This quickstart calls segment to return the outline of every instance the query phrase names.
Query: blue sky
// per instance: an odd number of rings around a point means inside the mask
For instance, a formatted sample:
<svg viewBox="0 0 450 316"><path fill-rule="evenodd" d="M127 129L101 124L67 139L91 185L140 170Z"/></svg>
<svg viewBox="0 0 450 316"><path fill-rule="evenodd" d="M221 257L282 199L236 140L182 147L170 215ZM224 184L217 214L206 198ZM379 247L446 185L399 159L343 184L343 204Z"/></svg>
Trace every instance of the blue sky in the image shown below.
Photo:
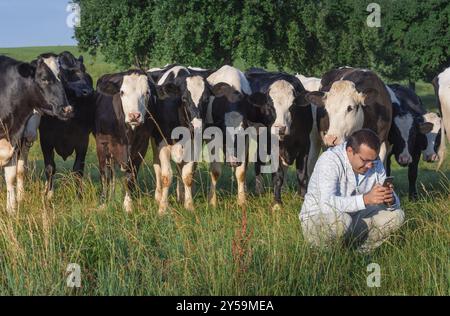
<svg viewBox="0 0 450 316"><path fill-rule="evenodd" d="M0 47L48 46L57 45L75 45L78 43L72 37L74 33L73 29L67 26L66 20L71 13L66 11L69 0L0 0Z"/></svg>

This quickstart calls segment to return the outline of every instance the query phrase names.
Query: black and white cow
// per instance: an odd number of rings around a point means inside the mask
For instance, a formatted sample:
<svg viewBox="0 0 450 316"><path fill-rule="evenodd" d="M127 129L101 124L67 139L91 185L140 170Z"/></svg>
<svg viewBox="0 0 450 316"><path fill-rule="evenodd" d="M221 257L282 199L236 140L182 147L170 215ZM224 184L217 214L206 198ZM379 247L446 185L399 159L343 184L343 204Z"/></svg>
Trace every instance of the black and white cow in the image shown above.
<svg viewBox="0 0 450 316"><path fill-rule="evenodd" d="M234 169L235 176L237 180L238 194L237 200L239 206L243 206L246 202L246 174L248 162L248 138L245 141L243 152L239 152L237 136L233 135L227 137L231 128L239 135L243 133L248 125L247 119L248 99L252 93L250 85L244 74L237 68L227 65L220 68L207 77L207 81L211 87L212 94L208 106L205 121L205 126L212 126L221 130L223 136L225 161ZM209 194L209 204L215 208L217 204L216 185L221 173L222 163L218 161L211 161L210 168L211 184ZM227 138L232 138L231 144L225 144Z"/></svg>
<svg viewBox="0 0 450 316"><path fill-rule="evenodd" d="M425 112L423 105L419 97L411 89L395 84L386 86L391 98L393 110L393 120L389 135L390 148L388 149L388 153L386 165L386 171L389 176L391 172L390 161L392 154L400 166L408 167L409 195L411 199L415 199L417 195L416 183L418 174L418 164L420 160L421 152L427 148L427 139L426 135L431 132L433 128L433 124L424 120L423 116Z"/></svg>
<svg viewBox="0 0 450 316"><path fill-rule="evenodd" d="M73 107L74 114L72 118L64 121L52 116L43 115L41 119L39 114L34 114L32 118L28 121L26 131L24 137L27 142L35 140L35 127L39 124L40 144L44 159L46 179L45 194L48 199L52 197L54 192L53 179L56 169L54 158L55 152L65 160L74 152L76 153L73 169L75 175L81 179L83 175L86 155L89 141L89 136L93 129L94 119L95 103L93 85L92 79L85 69L82 56L77 59L69 52L62 52L58 57L60 68L60 75L65 91L70 103Z"/></svg>
<svg viewBox="0 0 450 316"><path fill-rule="evenodd" d="M17 202L21 201L24 195L23 184L23 175L25 171L25 162L20 157L20 149L24 148L22 138L26 123L35 109L40 112L66 120L72 117L73 109L69 104L59 75L58 56L47 54L41 56L32 63L21 62L5 56L0 56L0 98L1 102L0 115L0 139L4 140L0 144L4 147L8 147L12 155L9 162L5 164L5 178L7 186L7 211L13 214L17 209ZM16 193L16 179L17 181L17 196ZM11 147L18 149L12 151Z"/></svg>
<svg viewBox="0 0 450 316"><path fill-rule="evenodd" d="M317 107L313 104L311 104L311 108L313 121L313 126L310 135L310 150L308 156L308 166L307 170L308 174L308 178L312 175L313 168L318 158L322 147L322 140L319 131L317 117ZM315 91L319 91L321 87L321 79L314 77L307 77L303 75L297 73L295 76L300 80L306 91L311 92Z"/></svg>
<svg viewBox="0 0 450 316"><path fill-rule="evenodd" d="M274 209L280 209L282 203L281 190L288 167L295 162L300 195L305 195L307 183L307 164L310 141L309 137L313 123L310 103L305 98L306 91L298 78L289 74L277 72L247 71L246 76L251 86L253 94L249 99L253 110L248 111L248 121L259 123L270 129L271 134L279 138L279 159L278 170L272 174L272 179L274 191ZM261 161L255 162L256 188L257 194L262 191Z"/></svg>
<svg viewBox="0 0 450 316"><path fill-rule="evenodd" d="M125 183L125 195L123 205L126 212L132 212L132 196L135 190L138 171L147 151L152 127L149 115L149 109L155 105L155 95L154 84L144 71L138 70L130 70L125 72L101 76L97 83L94 133L102 185L101 202L105 202L108 196L108 192L114 192L114 166L118 164L126 176Z"/></svg>
<svg viewBox="0 0 450 316"><path fill-rule="evenodd" d="M433 79L432 83L434 88L437 101L437 105L440 113L441 113L441 123L440 144L438 152L439 163L438 164L438 169L440 168L443 162L445 157L446 147L446 140L450 142L450 66L442 72Z"/></svg>
<svg viewBox="0 0 450 316"><path fill-rule="evenodd" d="M203 119L206 115L206 110L210 96L210 88L203 76L191 74L188 68L178 65L174 65L166 68L164 73L158 70L158 74L150 73L157 83L156 87L158 99L155 107L151 109L155 124L152 135L153 163L156 179L155 199L159 202L159 215L166 213L168 206L168 195L173 176L171 161L176 162L181 178L177 178L177 198L180 203L184 200L184 207L189 210L194 210L192 189L194 180L195 161L183 159L185 150L179 138L172 139L172 133L176 127L184 127L191 130L191 136L198 132L200 136L203 129Z"/></svg>

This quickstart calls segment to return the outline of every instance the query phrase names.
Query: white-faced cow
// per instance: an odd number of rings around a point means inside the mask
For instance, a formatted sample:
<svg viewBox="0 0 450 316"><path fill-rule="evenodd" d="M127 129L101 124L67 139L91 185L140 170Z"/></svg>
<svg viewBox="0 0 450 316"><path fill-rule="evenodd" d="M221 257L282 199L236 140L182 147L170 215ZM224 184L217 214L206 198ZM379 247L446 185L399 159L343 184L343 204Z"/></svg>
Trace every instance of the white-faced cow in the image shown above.
<svg viewBox="0 0 450 316"><path fill-rule="evenodd" d="M433 79L432 84L433 84L437 100L437 104L440 112L442 121L441 126L440 144L438 154L439 158L438 169L439 169L443 162L445 157L446 139L450 142L450 67L447 68L437 76Z"/></svg>
<svg viewBox="0 0 450 316"><path fill-rule="evenodd" d="M246 201L246 173L248 162L248 139L245 140L245 144L242 152L238 152L238 141L236 135L227 137L227 134L231 128L240 136L247 127L247 118L248 98L252 93L249 82L241 71L229 65L225 65L210 75L207 79L213 94L210 99L206 115L206 126L213 126L218 128L222 131L224 146L223 148L226 162L235 169L235 176L237 180L238 192L238 205L243 206ZM221 173L221 162L217 161L210 162L210 169L211 183L209 195L209 204L214 207L217 205L216 186ZM231 139L231 144L225 144L227 138Z"/></svg>
<svg viewBox="0 0 450 316"><path fill-rule="evenodd" d="M192 192L194 179L195 164L194 160L184 159L189 157L184 152L185 148L178 138L172 140L172 133L176 127L183 127L190 130L191 136L197 133L201 135L203 128L203 120L206 115L206 109L209 101L210 93L209 85L201 75L193 75L185 66L173 65L166 68L164 72L158 70L158 74L154 73L149 74L158 82L156 87L158 99L155 107L151 109L155 124L152 135L153 162L156 178L155 200L159 203L159 215L166 213L168 206L168 196L173 174L171 166L171 161L175 162L181 178L177 177L177 198L179 202L184 202L184 207L189 210L194 210L193 196ZM183 139L182 142L191 140Z"/></svg>
<svg viewBox="0 0 450 316"><path fill-rule="evenodd" d="M386 171L389 176L391 172L390 163L391 156L393 155L400 166L408 166L409 195L411 199L415 199L417 195L416 183L418 174L418 164L420 160L421 152L427 148L427 139L426 135L431 132L433 128L433 124L424 120L425 109L419 97L410 89L397 84L393 84L386 86L391 98L393 110L393 120L389 135L390 146L388 150L388 154L386 164Z"/></svg>
<svg viewBox="0 0 450 316"><path fill-rule="evenodd" d="M272 174L272 179L274 191L274 210L280 209L282 204L281 190L288 167L295 161L299 194L303 196L306 192L307 180L307 162L310 143L310 134L313 122L310 103L305 100L306 91L298 78L289 74L277 72L249 71L245 72L252 89L252 95L249 99L249 104L248 121L259 123L270 129L271 134L279 138L279 159L278 170ZM257 193L262 193L261 161L255 162L256 188Z"/></svg>
<svg viewBox="0 0 450 316"><path fill-rule="evenodd" d="M11 147L15 148L9 160L5 165L5 178L7 186L7 211L11 213L17 211L17 202L23 199L23 175L25 171L25 162L20 157L20 149L27 147L22 141L23 132L27 121L32 114L34 109L46 114L56 116L61 119L66 120L72 116L73 109L69 104L61 81L58 74L58 61L55 55L41 55L37 60L31 63L21 62L5 56L0 56L0 98L1 102L0 117L0 135L2 150L11 151ZM17 183L17 192L16 196L16 179ZM20 184L18 179L22 179Z"/></svg>
<svg viewBox="0 0 450 316"><path fill-rule="evenodd" d="M155 105L155 92L153 83L144 71L138 70L130 70L125 72L101 76L97 83L97 88L94 133L102 185L101 202L104 203L107 198L109 189L114 193L114 168L116 164L120 166L121 171L125 172L125 196L123 205L126 212L132 212L132 196L135 190L138 171L147 151L152 127L149 116L149 108Z"/></svg>
<svg viewBox="0 0 450 316"><path fill-rule="evenodd" d="M380 159L384 162L386 157L388 142L388 136L391 125L392 117L392 106L388 92L382 80L373 72L369 70L345 67L328 71L322 78L320 91L307 93L307 99L313 104L318 106L317 113L317 119L318 125L323 141L326 146L334 146L341 143L353 132L362 128L368 128L376 132L382 143L380 153Z"/></svg>

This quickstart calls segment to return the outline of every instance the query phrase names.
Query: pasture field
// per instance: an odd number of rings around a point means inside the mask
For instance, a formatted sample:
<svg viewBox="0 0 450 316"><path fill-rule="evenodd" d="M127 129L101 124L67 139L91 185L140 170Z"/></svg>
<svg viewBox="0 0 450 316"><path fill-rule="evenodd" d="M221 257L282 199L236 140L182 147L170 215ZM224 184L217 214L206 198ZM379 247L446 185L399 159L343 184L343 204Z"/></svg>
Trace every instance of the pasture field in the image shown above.
<svg viewBox="0 0 450 316"><path fill-rule="evenodd" d="M150 149L139 175L139 190L133 214L126 214L122 208L122 188L118 178L115 199L104 209L99 209L99 175L93 138L91 138L83 187L79 187L70 174L73 157L64 162L59 156L56 161L58 171L55 196L50 205L43 202L42 195L44 184L43 160L38 141L33 145L30 156L30 168L25 200L16 217L7 216L5 209L6 197L4 180L0 186L0 295L450 295L450 162L448 158L440 171L435 171L436 165L421 162L418 183L420 199L414 202L407 199L407 169L401 168L393 161L396 191L400 194L407 221L400 231L369 256L353 250L339 247L326 250L311 249L303 240L298 215L302 202L296 191L294 172L290 169L288 184L283 193L285 207L279 212L271 212L272 195L267 177L267 192L261 197L254 196L254 172L251 164L247 177L249 196L247 208L241 211L236 202L236 190L231 171L227 167L219 181L219 206L215 210L207 206L207 192L209 180L207 164L199 164L196 174L195 212L189 212L176 202L174 186L171 192L171 214L162 218L157 215L157 205L153 199L154 179ZM40 53L51 51L57 53L67 49L79 56L76 47L33 47L35 48L0 49L0 53L24 60L31 60ZM117 70L100 56L94 59L84 53L86 67L96 81L101 74ZM81 288L66 287L68 263L77 263L81 269ZM429 83L417 83L417 90L429 108L436 111L434 93ZM381 281L379 288L367 286L368 266L371 262L380 265ZM77 195L81 190L84 196L80 199Z"/></svg>

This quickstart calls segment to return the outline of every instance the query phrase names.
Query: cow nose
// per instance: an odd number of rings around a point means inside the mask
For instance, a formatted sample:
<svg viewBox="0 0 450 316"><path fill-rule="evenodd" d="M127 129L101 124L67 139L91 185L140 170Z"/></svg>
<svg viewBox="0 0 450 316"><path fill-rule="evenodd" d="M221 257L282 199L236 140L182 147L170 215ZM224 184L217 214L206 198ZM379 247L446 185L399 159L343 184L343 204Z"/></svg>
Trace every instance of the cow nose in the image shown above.
<svg viewBox="0 0 450 316"><path fill-rule="evenodd" d="M337 136L327 134L327 135L324 136L324 141L326 146L334 146L336 145L337 137Z"/></svg>
<svg viewBox="0 0 450 316"><path fill-rule="evenodd" d="M133 112L128 114L130 122L137 122L139 121L141 117L141 113L137 112Z"/></svg>
<svg viewBox="0 0 450 316"><path fill-rule="evenodd" d="M65 114L71 114L73 111L73 107L69 105L64 107L63 106L62 112Z"/></svg>
<svg viewBox="0 0 450 316"><path fill-rule="evenodd" d="M91 89L82 89L82 94L83 96L87 96L91 94Z"/></svg>
<svg viewBox="0 0 450 316"><path fill-rule="evenodd" d="M405 165L406 165L412 162L412 157L409 155L400 155L399 159L399 163Z"/></svg>

